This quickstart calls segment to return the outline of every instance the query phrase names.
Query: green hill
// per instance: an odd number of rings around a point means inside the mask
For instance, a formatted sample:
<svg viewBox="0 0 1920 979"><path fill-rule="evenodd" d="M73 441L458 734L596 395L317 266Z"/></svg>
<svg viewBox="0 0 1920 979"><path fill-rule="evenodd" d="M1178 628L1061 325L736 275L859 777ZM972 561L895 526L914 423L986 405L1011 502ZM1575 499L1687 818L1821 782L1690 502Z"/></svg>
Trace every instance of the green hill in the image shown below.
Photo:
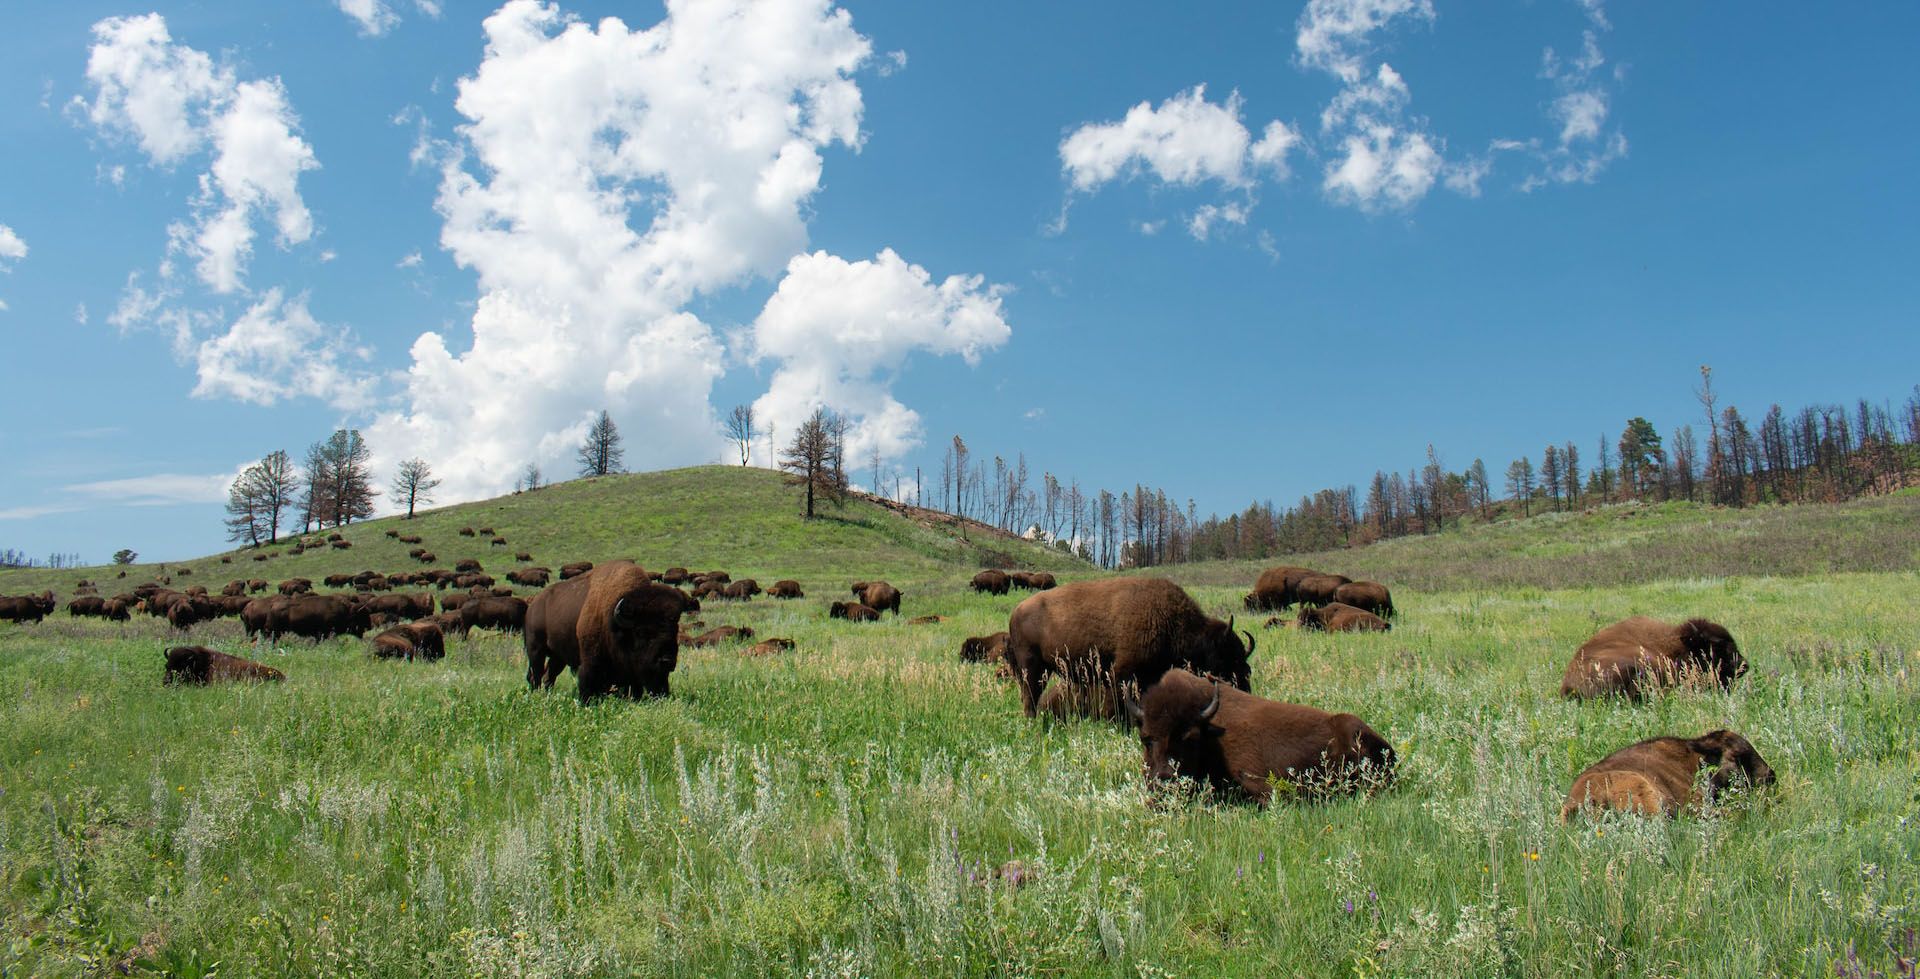
<svg viewBox="0 0 1920 979"><path fill-rule="evenodd" d="M679 565L696 570L721 569L765 582L794 577L807 587L837 585L849 574L906 582L962 581L984 565L1001 565L1058 571L1084 570L1088 566L1067 554L970 522L963 524L941 515L852 498L841 508L824 505L815 520L802 519L799 494L774 470L707 466L570 481L529 492L420 512L414 519L390 517L353 524L339 531L352 549L323 548L292 555L290 538L258 550L243 548L183 562L60 570L23 569L0 572L0 595L53 590L64 599L79 578L96 579L106 592L115 573L125 569L128 581L143 581L164 573L213 587L234 577L319 578L338 572L415 570L425 566L406 556L413 546L385 536L388 530L420 537L441 568L472 557L496 575L522 565L513 555L528 551L536 564L556 569L563 563L630 558L653 570ZM463 527L491 527L508 545L491 546L486 536L460 537ZM272 555L266 563L252 560L256 554Z"/></svg>

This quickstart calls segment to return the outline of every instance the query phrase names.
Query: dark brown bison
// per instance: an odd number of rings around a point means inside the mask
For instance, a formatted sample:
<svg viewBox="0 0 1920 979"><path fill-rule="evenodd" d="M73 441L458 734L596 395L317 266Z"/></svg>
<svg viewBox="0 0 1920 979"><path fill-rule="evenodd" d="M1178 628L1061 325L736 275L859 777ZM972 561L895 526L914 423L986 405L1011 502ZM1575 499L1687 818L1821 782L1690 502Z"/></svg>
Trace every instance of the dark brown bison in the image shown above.
<svg viewBox="0 0 1920 979"><path fill-rule="evenodd" d="M166 617L171 627L176 630L187 631L197 624L218 617L223 610L216 607L203 596L182 595L167 608Z"/></svg>
<svg viewBox="0 0 1920 979"><path fill-rule="evenodd" d="M1280 566L1265 570L1257 580L1252 592L1245 596L1243 603L1246 609L1254 611L1266 611L1283 609L1298 602L1295 590L1300 580L1319 574L1311 569L1295 566Z"/></svg>
<svg viewBox="0 0 1920 979"><path fill-rule="evenodd" d="M755 633L750 627L718 626L696 637L681 640L683 645L698 647L709 647L723 643L751 639Z"/></svg>
<svg viewBox="0 0 1920 979"><path fill-rule="evenodd" d="M701 580L695 585L690 594L695 600L699 600L721 596L726 586L718 582L705 580Z"/></svg>
<svg viewBox="0 0 1920 979"><path fill-rule="evenodd" d="M266 554L253 555L252 560L256 562L264 562L270 560L273 555Z"/></svg>
<svg viewBox="0 0 1920 979"><path fill-rule="evenodd" d="M247 591L248 583L243 580L235 580L227 583L222 589L222 595L231 597L244 595Z"/></svg>
<svg viewBox="0 0 1920 979"><path fill-rule="evenodd" d="M945 617L938 615L923 615L906 620L908 625L925 625L938 624L945 621Z"/></svg>
<svg viewBox="0 0 1920 979"><path fill-rule="evenodd" d="M117 598L108 599L103 607L102 616L112 621L130 621L130 604L122 598Z"/></svg>
<svg viewBox="0 0 1920 979"><path fill-rule="evenodd" d="M389 529L384 532L384 534L387 538L394 539L398 539L400 535L399 531L396 529Z"/></svg>
<svg viewBox="0 0 1920 979"><path fill-rule="evenodd" d="M1703 619L1693 619L1676 626L1643 617L1633 617L1602 629L1579 648L1564 674L1561 692L1564 697L1583 698L1617 695L1638 699L1651 689L1703 677L1725 688L1748 668L1727 628Z"/></svg>
<svg viewBox="0 0 1920 979"><path fill-rule="evenodd" d="M776 599L796 599L804 597L804 593L799 582L791 579L783 579L775 582L768 590L767 594Z"/></svg>
<svg viewBox="0 0 1920 979"><path fill-rule="evenodd" d="M207 685L214 682L235 681L284 681L285 676L281 671L259 663L224 653L202 646L185 646L166 649L163 682L168 685L177 684Z"/></svg>
<svg viewBox="0 0 1920 979"><path fill-rule="evenodd" d="M334 532L326 535L325 540L328 542L336 542L344 539L342 534L338 532Z"/></svg>
<svg viewBox="0 0 1920 979"><path fill-rule="evenodd" d="M860 598L860 603L878 611L892 611L897 617L900 613L900 605L902 594L899 590L885 581L860 582L855 588L853 594Z"/></svg>
<svg viewBox="0 0 1920 979"><path fill-rule="evenodd" d="M530 587L544 587L550 581L550 571L545 567L524 569L508 572L505 576L506 580L515 584Z"/></svg>
<svg viewBox="0 0 1920 979"><path fill-rule="evenodd" d="M1300 609L1297 618L1297 624L1300 629L1336 632L1389 631L1391 624L1370 612L1339 602L1335 602L1321 607L1305 606Z"/></svg>
<svg viewBox="0 0 1920 979"><path fill-rule="evenodd" d="M463 592L456 592L441 596L439 604L442 611L451 612L458 612L462 606L475 598L471 593Z"/></svg>
<svg viewBox="0 0 1920 979"><path fill-rule="evenodd" d="M1031 590L1040 591L1050 590L1057 586L1057 580L1053 574L1049 572L1040 571L1031 573L1028 577L1028 586Z"/></svg>
<svg viewBox="0 0 1920 979"><path fill-rule="evenodd" d="M732 580L729 572L722 570L707 571L702 577L706 580L714 582L724 585L732 582Z"/></svg>
<svg viewBox="0 0 1920 979"><path fill-rule="evenodd" d="M443 636L457 636L464 639L470 634L465 621L457 611L444 611L423 621L430 622L441 629Z"/></svg>
<svg viewBox="0 0 1920 979"><path fill-rule="evenodd" d="M974 591L995 595L1004 595L1008 593L1011 583L1008 574L1000 570L988 569L977 573L971 578L970 586Z"/></svg>
<svg viewBox="0 0 1920 979"><path fill-rule="evenodd" d="M1025 571L1013 570L1007 572L1011 587L1031 590L1031 574Z"/></svg>
<svg viewBox="0 0 1920 979"><path fill-rule="evenodd" d="M433 596L428 593L421 592L409 594L385 595L367 599L362 603L370 614L383 614L398 619L418 620L430 617L435 613Z"/></svg>
<svg viewBox="0 0 1920 979"><path fill-rule="evenodd" d="M1692 739L1659 736L1619 749L1583 771L1575 780L1559 816L1563 822L1584 809L1609 809L1649 816L1674 817L1683 809L1698 812L1711 805L1717 796L1744 783L1756 787L1773 784L1775 773L1743 735L1723 729ZM1707 777L1697 784L1697 773L1707 771Z"/></svg>
<svg viewBox="0 0 1920 979"><path fill-rule="evenodd" d="M281 595L289 597L312 592L312 583L309 579L301 578L292 578L280 582L276 589Z"/></svg>
<svg viewBox="0 0 1920 979"><path fill-rule="evenodd" d="M845 602L835 602L830 605L829 612L830 618L846 619L850 621L862 622L877 621L880 617L878 611L861 603Z"/></svg>
<svg viewBox="0 0 1920 979"><path fill-rule="evenodd" d="M456 575L452 580L453 587L469 589L476 588L490 588L494 586L495 580L492 576L480 573L470 573Z"/></svg>
<svg viewBox="0 0 1920 979"><path fill-rule="evenodd" d="M462 559L456 563L455 568L456 572L479 573L484 570L480 562L476 559Z"/></svg>
<svg viewBox="0 0 1920 979"><path fill-rule="evenodd" d="M331 587L336 588L350 586L353 582L355 576L347 574L333 574L325 576L322 583L327 587Z"/></svg>
<svg viewBox="0 0 1920 979"><path fill-rule="evenodd" d="M1177 669L1168 671L1137 703L1129 699L1123 704L1141 731L1144 773L1150 786L1164 785L1178 776L1203 781L1222 791L1240 791L1263 805L1270 801L1277 781L1286 783L1302 795L1316 797L1389 781L1396 757L1391 745L1357 716L1260 698Z"/></svg>
<svg viewBox="0 0 1920 979"><path fill-rule="evenodd" d="M523 630L528 602L519 598L488 595L465 603L458 610L469 628L486 628L506 632L519 632Z"/></svg>
<svg viewBox="0 0 1920 979"><path fill-rule="evenodd" d="M678 585L688 581L692 577L685 567L670 567L663 572L660 580L665 584Z"/></svg>
<svg viewBox="0 0 1920 979"><path fill-rule="evenodd" d="M563 581L578 577L592 571L594 567L593 562L575 562L561 566L558 577Z"/></svg>
<svg viewBox="0 0 1920 979"><path fill-rule="evenodd" d="M335 540L330 542L331 548L342 550L351 549L353 545L352 542L345 540Z"/></svg>
<svg viewBox="0 0 1920 979"><path fill-rule="evenodd" d="M417 535L402 535L397 539L402 543L416 545L423 544L423 539Z"/></svg>
<svg viewBox="0 0 1920 979"><path fill-rule="evenodd" d="M58 606L50 590L38 595L0 597L0 620L19 622L31 621L37 623L53 612Z"/></svg>
<svg viewBox="0 0 1920 979"><path fill-rule="evenodd" d="M492 536L496 533L494 528L490 526L477 528L476 533L482 536Z"/></svg>
<svg viewBox="0 0 1920 979"><path fill-rule="evenodd" d="M394 658L407 660L420 659L436 660L445 657L444 636L440 627L432 622L414 622L378 633L373 640L373 655L379 658Z"/></svg>
<svg viewBox="0 0 1920 979"><path fill-rule="evenodd" d="M437 562L437 556L434 552L425 551L415 556L416 560L424 564L432 564Z"/></svg>
<svg viewBox="0 0 1920 979"><path fill-rule="evenodd" d="M106 600L96 595L79 597L69 602L67 607L70 617L100 617L104 615Z"/></svg>
<svg viewBox="0 0 1920 979"><path fill-rule="evenodd" d="M267 633L274 636L285 633L318 640L338 635L361 637L371 628L370 614L360 600L334 595L301 595L292 598L283 606L270 606ZM249 603L248 610L252 610L260 600Z"/></svg>
<svg viewBox="0 0 1920 979"><path fill-rule="evenodd" d="M409 550L408 555L409 557L417 559L428 551L423 547L417 547Z"/></svg>
<svg viewBox="0 0 1920 979"><path fill-rule="evenodd" d="M1352 582L1345 575L1325 574L1315 574L1303 578L1295 584L1294 593L1297 602L1313 606L1322 606L1335 601L1340 587Z"/></svg>
<svg viewBox="0 0 1920 979"><path fill-rule="evenodd" d="M756 581L750 578L746 578L726 584L721 590L720 597L730 600L742 601L749 600L756 594L760 594L761 590Z"/></svg>
<svg viewBox="0 0 1920 979"><path fill-rule="evenodd" d="M490 546L501 547L505 546L509 543L505 538L496 536L490 540Z"/></svg>
<svg viewBox="0 0 1920 979"><path fill-rule="evenodd" d="M458 535L465 537L475 537L475 530L471 527L462 527L457 531Z"/></svg>
<svg viewBox="0 0 1920 979"><path fill-rule="evenodd" d="M1245 646L1227 623L1206 616L1186 592L1169 580L1156 578L1117 578L1077 582L1039 593L1021 602L1010 615L1008 658L1020 687L1023 713L1031 717L1051 673L1082 683L1102 683L1115 707L1125 684L1152 685L1168 670L1181 665L1224 678L1243 691L1249 684L1253 636L1245 633Z"/></svg>
<svg viewBox="0 0 1920 979"><path fill-rule="evenodd" d="M550 687L563 668L574 668L579 678L579 696L583 704L610 692L632 697L645 695L664 696L669 693L669 675L677 664L679 619L686 605L686 597L673 588L650 581L642 569L628 562L611 562L595 572L559 582L538 595L530 605L523 645L528 655L530 688Z"/></svg>
<svg viewBox="0 0 1920 979"><path fill-rule="evenodd" d="M270 583L263 579L250 579L247 583L247 589L249 594L265 592L270 587Z"/></svg>
<svg viewBox="0 0 1920 979"><path fill-rule="evenodd" d="M794 641L788 638L781 638L777 637L767 639L753 645L742 651L742 655L753 657L773 655L794 649L796 645Z"/></svg>
<svg viewBox="0 0 1920 979"><path fill-rule="evenodd" d="M986 636L969 638L963 641L960 647L960 656L963 661L974 662L991 662L1004 660L1010 634L1006 632L999 632Z"/></svg>
<svg viewBox="0 0 1920 979"><path fill-rule="evenodd" d="M515 560L522 562L530 562L534 559L532 553L525 551L520 551L515 554Z"/></svg>
<svg viewBox="0 0 1920 979"><path fill-rule="evenodd" d="M1395 613L1390 591L1381 583L1370 581L1354 581L1340 586L1335 590L1334 601L1358 608L1384 618L1391 618Z"/></svg>

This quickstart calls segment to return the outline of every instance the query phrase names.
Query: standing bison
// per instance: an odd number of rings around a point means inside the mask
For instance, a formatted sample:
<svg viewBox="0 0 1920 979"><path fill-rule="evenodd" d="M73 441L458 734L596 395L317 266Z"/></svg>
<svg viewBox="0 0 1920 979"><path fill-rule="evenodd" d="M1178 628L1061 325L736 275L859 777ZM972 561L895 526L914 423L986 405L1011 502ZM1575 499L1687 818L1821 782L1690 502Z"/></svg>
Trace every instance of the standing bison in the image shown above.
<svg viewBox="0 0 1920 979"><path fill-rule="evenodd" d="M443 631L435 622L413 622L390 629L376 635L373 641L373 653L376 657L401 659L410 661L416 659L438 660L445 656Z"/></svg>
<svg viewBox="0 0 1920 979"><path fill-rule="evenodd" d="M1006 572L990 569L977 572L971 580L970 587L975 591L995 595L1004 595L1008 593L1012 582Z"/></svg>
<svg viewBox="0 0 1920 979"><path fill-rule="evenodd" d="M1383 584L1371 581L1354 581L1339 586L1334 592L1334 601L1363 610L1383 618L1390 618L1395 614L1390 592Z"/></svg>
<svg viewBox="0 0 1920 979"><path fill-rule="evenodd" d="M852 602L832 602L829 609L829 617L858 622L877 621L880 617L878 611L864 604Z"/></svg>
<svg viewBox="0 0 1920 979"><path fill-rule="evenodd" d="M0 597L0 620L39 622L58 607L51 591L46 591L39 595Z"/></svg>
<svg viewBox="0 0 1920 979"><path fill-rule="evenodd" d="M1185 591L1169 580L1156 578L1120 578L1071 583L1024 599L1010 615L1007 656L1020 689L1023 712L1032 718L1050 673L1078 682L1104 684L1109 700L1109 714L1116 714L1122 684L1152 685L1168 670L1181 665L1226 679L1244 691L1250 683L1249 659L1255 644L1249 633L1243 646L1231 623L1207 617Z"/></svg>
<svg viewBox="0 0 1920 979"><path fill-rule="evenodd" d="M800 582L790 579L783 579L775 582L768 590L767 594L776 599L796 599L805 597Z"/></svg>
<svg viewBox="0 0 1920 979"><path fill-rule="evenodd" d="M668 695L670 674L677 664L679 619L688 601L677 589L650 581L644 571L629 562L611 562L592 573L558 583L537 595L528 608L524 645L529 661L528 683L535 688L550 687L561 670L572 666L579 677L579 698L583 704L610 692L629 697Z"/></svg>
<svg viewBox="0 0 1920 979"><path fill-rule="evenodd" d="M1559 816L1563 822L1586 808L1610 809L1650 816L1674 817L1684 808L1697 811L1710 804L1714 797L1743 781L1754 787L1768 785L1776 781L1774 772L1743 735L1723 729L1692 739L1661 737L1645 740L1614 752L1583 771L1575 780ZM1705 783L1696 789L1696 774L1706 771Z"/></svg>
<svg viewBox="0 0 1920 979"><path fill-rule="evenodd" d="M1141 732L1144 773L1150 785L1162 785L1178 777L1203 780L1222 791L1240 791L1263 805L1270 802L1276 780L1284 780L1306 795L1316 796L1353 789L1390 778L1395 754L1390 744L1357 716L1264 699L1205 680L1184 670L1170 670L1136 703L1128 699L1124 705Z"/></svg>
<svg viewBox="0 0 1920 979"><path fill-rule="evenodd" d="M1301 580L1319 574L1311 569L1294 566L1281 566L1265 570L1257 580L1252 592L1245 596L1243 603L1246 609L1252 611L1269 611L1287 608L1297 602L1296 588Z"/></svg>
<svg viewBox="0 0 1920 979"><path fill-rule="evenodd" d="M897 617L900 613L901 591L885 581L856 582L851 593L860 599L860 603L877 611L892 611Z"/></svg>
<svg viewBox="0 0 1920 979"><path fill-rule="evenodd" d="M1323 606L1336 600L1340 587L1352 583L1345 575L1316 574L1302 578L1294 587L1294 596L1297 602L1314 606Z"/></svg>
<svg viewBox="0 0 1920 979"><path fill-rule="evenodd" d="M1707 677L1725 689L1748 668L1727 628L1698 617L1676 626L1645 617L1632 617L1601 630L1580 647L1564 673L1561 695L1578 699L1615 695L1638 699L1653 688L1675 684L1696 676Z"/></svg>

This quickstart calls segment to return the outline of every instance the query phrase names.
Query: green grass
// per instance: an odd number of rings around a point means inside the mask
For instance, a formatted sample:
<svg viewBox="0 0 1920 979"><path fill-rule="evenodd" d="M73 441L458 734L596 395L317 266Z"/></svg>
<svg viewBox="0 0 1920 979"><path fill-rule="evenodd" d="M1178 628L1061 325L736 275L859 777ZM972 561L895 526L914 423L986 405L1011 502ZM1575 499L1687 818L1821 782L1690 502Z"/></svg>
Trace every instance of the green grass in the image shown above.
<svg viewBox="0 0 1920 979"><path fill-rule="evenodd" d="M948 615L938 626L856 625L825 619L825 592L796 603L711 604L701 618L796 639L795 653L747 660L734 648L684 651L671 700L578 707L568 679L551 695L528 694L514 638L477 634L439 664L375 663L350 639L261 652L291 677L285 685L183 691L159 686L160 626L66 620L0 630L0 974L164 974L277 975L1214 975L1829 976L1851 947L1866 969L1895 973L1889 944L1920 924L1919 577L1911 567L1823 574L1651 575L1635 584L1409 586L1388 575L1403 615L1391 634L1334 637L1257 628L1256 693L1361 714L1402 751L1397 786L1372 798L1262 808L1204 798L1156 809L1144 802L1136 741L1106 724L1027 722L1011 687L954 655L960 638L1000 628L1015 601L965 592L966 550L945 561L878 529L854 527L891 551L819 556L801 535L693 563L838 582L877 565L907 591L906 614ZM1557 824L1558 805L1577 770L1633 739L1725 726L1745 732L1781 775L1775 791L1707 819ZM1566 703L1554 694L1567 656L1598 625L1629 614L1715 616L1737 635L1754 671L1728 694L1680 693L1639 705ZM1396 565L1439 577L1483 545L1446 537L1401 543ZM1179 571L1205 606L1234 609L1251 579L1203 565ZM1721 515L1674 513L1662 534L1612 546L1629 557L1667 537L1722 535ZM1574 519L1505 539L1513 553L1552 553ZM604 533L611 554L658 552L626 524ZM1637 525L1594 521L1571 529L1604 546ZM689 535L723 546L704 509L688 503ZM1009 859L1033 873L1018 889L987 878ZM236 647L238 628L223 621L203 638ZM1835 517L1809 508L1769 516L1823 523Z"/></svg>

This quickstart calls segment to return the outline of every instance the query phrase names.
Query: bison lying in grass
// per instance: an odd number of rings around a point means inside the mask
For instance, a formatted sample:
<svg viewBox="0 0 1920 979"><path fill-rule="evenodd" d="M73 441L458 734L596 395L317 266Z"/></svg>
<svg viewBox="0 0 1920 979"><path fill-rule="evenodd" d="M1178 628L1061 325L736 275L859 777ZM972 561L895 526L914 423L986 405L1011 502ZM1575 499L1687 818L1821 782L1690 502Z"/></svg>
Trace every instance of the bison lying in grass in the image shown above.
<svg viewBox="0 0 1920 979"><path fill-rule="evenodd" d="M1776 780L1774 772L1743 735L1723 729L1692 739L1661 737L1645 740L1614 752L1583 771L1575 780L1561 811L1562 822L1585 809L1608 809L1650 816L1675 817L1683 808L1696 812L1712 804L1715 797L1743 783L1754 787L1770 785ZM1707 777L1696 780L1703 771Z"/></svg>
<svg viewBox="0 0 1920 979"><path fill-rule="evenodd" d="M1574 698L1589 698L1616 695L1637 699L1653 689L1701 677L1725 689L1748 668L1727 628L1698 617L1675 626L1645 617L1632 617L1599 631L1577 650L1563 677L1561 695Z"/></svg>
<svg viewBox="0 0 1920 979"><path fill-rule="evenodd" d="M201 646L172 647L165 651L165 664L164 683L201 685L227 681L284 681L285 675L277 669Z"/></svg>
<svg viewBox="0 0 1920 979"><path fill-rule="evenodd" d="M1302 607L1297 616L1297 624L1300 629L1333 632L1388 631L1392 627L1387 621L1372 613L1340 602L1335 602L1321 607Z"/></svg>

